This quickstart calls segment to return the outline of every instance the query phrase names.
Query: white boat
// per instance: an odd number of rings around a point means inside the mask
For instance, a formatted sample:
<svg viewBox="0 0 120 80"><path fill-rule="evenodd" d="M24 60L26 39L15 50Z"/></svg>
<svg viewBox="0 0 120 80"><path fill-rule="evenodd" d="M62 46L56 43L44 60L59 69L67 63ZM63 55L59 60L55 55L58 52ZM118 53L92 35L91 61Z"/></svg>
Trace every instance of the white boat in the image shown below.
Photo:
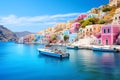
<svg viewBox="0 0 120 80"><path fill-rule="evenodd" d="M98 51L105 52L117 52L117 50L109 47L101 46L95 46L91 49L94 51Z"/></svg>
<svg viewBox="0 0 120 80"><path fill-rule="evenodd" d="M53 57L62 58L68 58L70 56L69 53L65 53L61 54L62 53L56 53L51 50L47 49L44 49L38 48L39 53L45 55Z"/></svg>
<svg viewBox="0 0 120 80"><path fill-rule="evenodd" d="M80 48L77 46L67 46L67 49L71 49L78 50Z"/></svg>

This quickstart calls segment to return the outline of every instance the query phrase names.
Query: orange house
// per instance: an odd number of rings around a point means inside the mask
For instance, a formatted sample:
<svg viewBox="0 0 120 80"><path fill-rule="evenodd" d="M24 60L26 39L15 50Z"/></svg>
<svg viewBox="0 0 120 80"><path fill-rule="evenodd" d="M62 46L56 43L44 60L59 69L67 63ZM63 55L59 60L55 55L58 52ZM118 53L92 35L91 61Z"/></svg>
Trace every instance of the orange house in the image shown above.
<svg viewBox="0 0 120 80"><path fill-rule="evenodd" d="M97 24L95 25L93 25L93 35L98 34L96 33L100 33L101 29L101 26L103 25Z"/></svg>

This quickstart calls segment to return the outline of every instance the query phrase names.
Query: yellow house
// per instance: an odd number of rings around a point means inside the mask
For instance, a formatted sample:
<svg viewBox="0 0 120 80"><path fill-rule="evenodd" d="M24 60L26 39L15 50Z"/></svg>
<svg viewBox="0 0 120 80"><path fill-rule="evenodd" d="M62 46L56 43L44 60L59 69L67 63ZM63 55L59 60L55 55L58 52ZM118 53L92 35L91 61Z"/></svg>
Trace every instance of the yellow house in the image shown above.
<svg viewBox="0 0 120 80"><path fill-rule="evenodd" d="M112 6L114 5L117 6L120 4L120 0L109 0L109 5Z"/></svg>
<svg viewBox="0 0 120 80"><path fill-rule="evenodd" d="M98 34L96 33L100 33L101 29L101 26L103 25L97 24L95 25L93 25L93 35Z"/></svg>
<svg viewBox="0 0 120 80"><path fill-rule="evenodd" d="M112 24L116 24L120 25L120 8L116 9L113 19L113 20Z"/></svg>
<svg viewBox="0 0 120 80"><path fill-rule="evenodd" d="M66 29L70 29L72 25L72 22L68 21L66 24Z"/></svg>
<svg viewBox="0 0 120 80"><path fill-rule="evenodd" d="M93 25L90 25L86 26L85 30L86 34L85 36L91 36L93 33Z"/></svg>

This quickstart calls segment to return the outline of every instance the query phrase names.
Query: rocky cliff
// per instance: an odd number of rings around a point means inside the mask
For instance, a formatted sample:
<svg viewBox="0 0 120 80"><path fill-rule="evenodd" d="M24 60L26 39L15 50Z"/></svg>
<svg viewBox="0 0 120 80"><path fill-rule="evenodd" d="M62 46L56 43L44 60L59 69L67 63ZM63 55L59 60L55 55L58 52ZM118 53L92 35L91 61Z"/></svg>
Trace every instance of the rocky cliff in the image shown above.
<svg viewBox="0 0 120 80"><path fill-rule="evenodd" d="M13 41L17 42L18 40L18 38L15 33L14 33L8 29L6 28L2 25L0 25L0 41Z"/></svg>
<svg viewBox="0 0 120 80"><path fill-rule="evenodd" d="M18 35L16 36L20 38L30 34L31 34L33 33L26 31L22 31L24 32L15 32L15 34Z"/></svg>

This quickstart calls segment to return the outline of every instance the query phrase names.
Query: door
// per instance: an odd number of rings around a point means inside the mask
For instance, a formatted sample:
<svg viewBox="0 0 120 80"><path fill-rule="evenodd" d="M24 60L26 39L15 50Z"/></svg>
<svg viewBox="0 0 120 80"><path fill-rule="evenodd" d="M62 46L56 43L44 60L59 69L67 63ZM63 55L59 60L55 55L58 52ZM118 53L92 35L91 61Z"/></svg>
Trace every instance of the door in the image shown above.
<svg viewBox="0 0 120 80"><path fill-rule="evenodd" d="M106 39L106 45L108 45L108 39Z"/></svg>

